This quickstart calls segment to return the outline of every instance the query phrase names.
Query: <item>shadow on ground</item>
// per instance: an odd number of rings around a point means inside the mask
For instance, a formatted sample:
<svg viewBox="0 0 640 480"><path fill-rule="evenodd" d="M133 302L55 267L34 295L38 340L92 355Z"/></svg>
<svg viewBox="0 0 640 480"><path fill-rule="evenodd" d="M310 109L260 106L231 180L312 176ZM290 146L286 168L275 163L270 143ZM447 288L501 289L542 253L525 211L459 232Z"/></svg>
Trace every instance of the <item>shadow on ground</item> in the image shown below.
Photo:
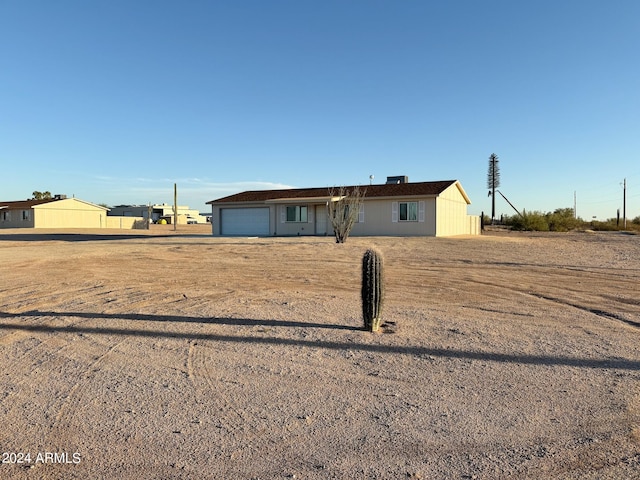
<svg viewBox="0 0 640 480"><path fill-rule="evenodd" d="M423 347L329 341L319 341L285 338L179 332L149 329L76 326L52 326L2 322L0 326L0 330L18 330L36 332L78 334L91 334L169 338L253 344L278 345L339 350L356 350L387 354L399 354L417 356L424 356L543 366L565 366L598 369L640 370L640 361L621 358L597 359L540 355L522 355ZM225 325L318 328L356 331L362 329L351 326L255 319L209 318L156 315L122 314L103 314L99 313L31 311L17 314L0 312L0 319L18 319L26 317L77 317L91 319L104 319L155 322L181 322Z"/></svg>

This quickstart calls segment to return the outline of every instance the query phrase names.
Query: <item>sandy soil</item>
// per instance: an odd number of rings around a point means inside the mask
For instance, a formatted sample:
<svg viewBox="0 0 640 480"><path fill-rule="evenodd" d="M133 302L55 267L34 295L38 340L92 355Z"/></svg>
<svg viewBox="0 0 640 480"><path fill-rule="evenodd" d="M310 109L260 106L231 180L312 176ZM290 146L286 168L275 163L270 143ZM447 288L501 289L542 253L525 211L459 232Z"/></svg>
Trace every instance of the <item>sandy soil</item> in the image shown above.
<svg viewBox="0 0 640 480"><path fill-rule="evenodd" d="M352 238L342 246L327 238L211 238L207 228L182 226L177 233L165 228L148 231L44 232L14 230L0 233L0 453L0 478L244 479L535 478L573 479L640 478L640 236L617 234L494 234L471 238ZM374 335L361 330L359 291L361 254L371 245L385 254L386 283L385 332Z"/></svg>

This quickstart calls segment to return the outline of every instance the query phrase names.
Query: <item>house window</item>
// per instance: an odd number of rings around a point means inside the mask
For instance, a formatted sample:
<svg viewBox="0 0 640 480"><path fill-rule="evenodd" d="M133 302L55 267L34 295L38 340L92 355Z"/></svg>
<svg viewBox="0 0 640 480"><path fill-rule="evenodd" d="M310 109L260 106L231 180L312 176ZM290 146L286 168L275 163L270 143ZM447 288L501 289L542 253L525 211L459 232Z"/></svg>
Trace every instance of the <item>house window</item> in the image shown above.
<svg viewBox="0 0 640 480"><path fill-rule="evenodd" d="M3 221L10 221L10 213L9 211L6 211L2 212L0 217L2 220Z"/></svg>
<svg viewBox="0 0 640 480"><path fill-rule="evenodd" d="M399 202L399 221L411 221L418 222L418 202Z"/></svg>
<svg viewBox="0 0 640 480"><path fill-rule="evenodd" d="M305 223L308 221L307 210L307 206L286 206L286 222L292 222Z"/></svg>
<svg viewBox="0 0 640 480"><path fill-rule="evenodd" d="M30 217L30 211L28 210L22 210L22 220L24 221L28 221Z"/></svg>
<svg viewBox="0 0 640 480"><path fill-rule="evenodd" d="M342 219L345 220L349 217L350 207L349 205L343 205L342 208L342 215L340 212L340 206L335 207L335 211L334 209L333 214L334 219L339 217L342 216Z"/></svg>

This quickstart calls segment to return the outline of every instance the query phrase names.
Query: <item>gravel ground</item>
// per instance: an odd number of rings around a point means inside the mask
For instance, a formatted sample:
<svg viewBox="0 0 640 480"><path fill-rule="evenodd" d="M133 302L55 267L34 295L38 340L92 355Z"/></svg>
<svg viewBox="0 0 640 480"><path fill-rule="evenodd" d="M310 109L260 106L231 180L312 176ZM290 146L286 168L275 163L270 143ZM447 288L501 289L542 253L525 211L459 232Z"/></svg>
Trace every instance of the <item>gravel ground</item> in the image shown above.
<svg viewBox="0 0 640 480"><path fill-rule="evenodd" d="M214 238L200 230L182 228L177 232L157 229L150 232L86 231L0 231L0 412L2 417L0 478L242 479L537 478L574 479L640 479L640 236L611 233L534 234L502 233L457 238L353 238L338 246L329 238ZM362 332L359 299L361 257L367 247L377 248L385 257L386 298L382 333Z"/></svg>

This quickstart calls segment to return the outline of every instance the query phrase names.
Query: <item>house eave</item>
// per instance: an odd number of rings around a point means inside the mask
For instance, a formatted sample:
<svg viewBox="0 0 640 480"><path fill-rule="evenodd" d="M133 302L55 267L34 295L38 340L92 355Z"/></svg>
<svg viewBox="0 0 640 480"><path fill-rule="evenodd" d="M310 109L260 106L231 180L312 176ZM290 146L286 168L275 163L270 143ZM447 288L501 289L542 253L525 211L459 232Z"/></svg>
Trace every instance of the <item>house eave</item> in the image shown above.
<svg viewBox="0 0 640 480"><path fill-rule="evenodd" d="M456 181L455 184L460 193L463 197L468 205L469 205L472 203L470 199L459 181Z"/></svg>
<svg viewBox="0 0 640 480"><path fill-rule="evenodd" d="M322 197L310 197L288 198L279 198L275 199L265 200L264 203L269 204L299 204L304 203L321 204L325 204L329 202L329 201L334 202L338 201L345 196L324 196Z"/></svg>

